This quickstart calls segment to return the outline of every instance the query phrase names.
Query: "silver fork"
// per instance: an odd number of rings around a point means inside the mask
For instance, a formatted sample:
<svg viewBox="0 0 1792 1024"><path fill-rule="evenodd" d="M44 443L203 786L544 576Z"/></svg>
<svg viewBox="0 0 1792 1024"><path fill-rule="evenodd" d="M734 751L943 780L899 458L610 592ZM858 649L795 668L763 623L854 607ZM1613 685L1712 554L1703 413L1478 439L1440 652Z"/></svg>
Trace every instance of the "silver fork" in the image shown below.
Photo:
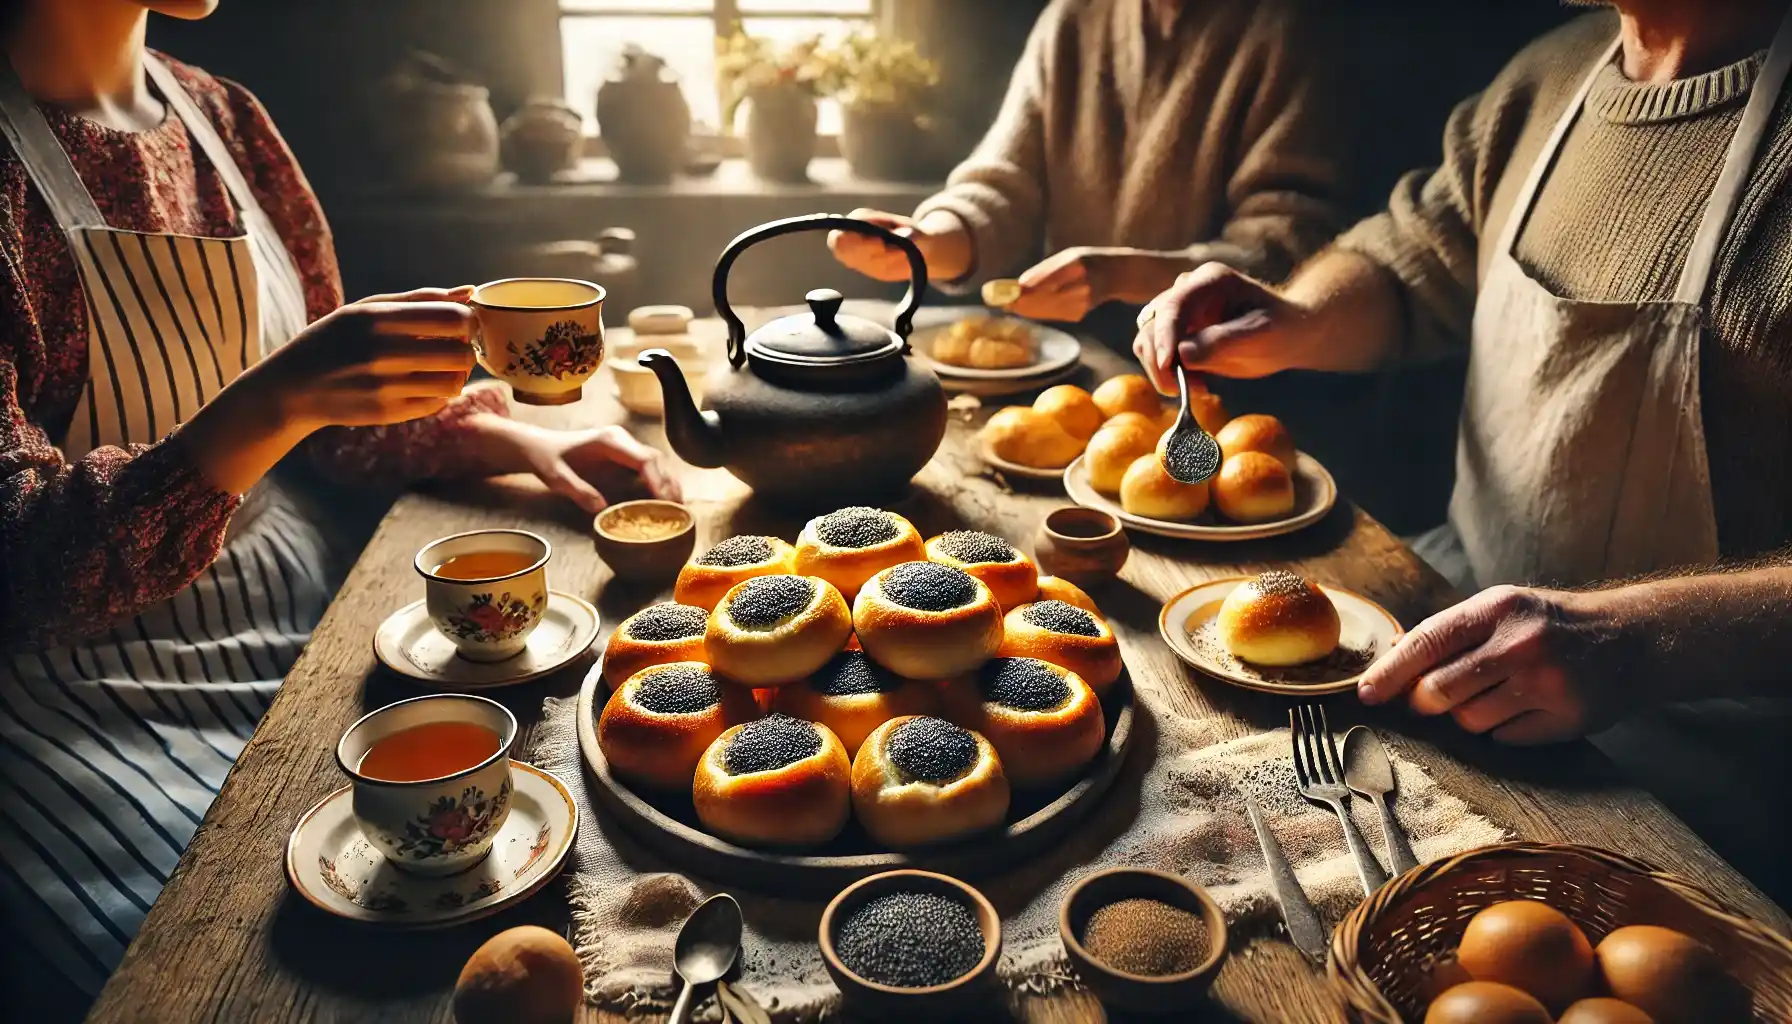
<svg viewBox="0 0 1792 1024"><path fill-rule="evenodd" d="M1389 878L1370 850L1351 817L1348 808L1350 792L1343 780L1343 773L1323 705L1303 704L1290 710L1290 727L1294 766L1298 777L1300 794L1311 802L1329 806L1339 818L1366 895L1373 895Z"/></svg>

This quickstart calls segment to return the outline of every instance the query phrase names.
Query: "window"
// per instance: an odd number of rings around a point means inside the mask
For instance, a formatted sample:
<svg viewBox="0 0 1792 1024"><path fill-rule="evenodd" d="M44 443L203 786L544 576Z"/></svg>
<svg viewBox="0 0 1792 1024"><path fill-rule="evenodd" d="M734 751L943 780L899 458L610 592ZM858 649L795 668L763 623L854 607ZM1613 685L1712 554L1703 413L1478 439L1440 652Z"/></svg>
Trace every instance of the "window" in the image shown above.
<svg viewBox="0 0 1792 1024"><path fill-rule="evenodd" d="M634 43L664 60L679 76L695 125L719 126L720 98L715 83L715 40L738 23L747 34L786 43L817 34L836 36L874 21L880 0L560 0L560 23L567 102L585 118L587 133L596 134L595 93L625 44ZM824 99L820 106L819 130L822 135L837 135L841 116L835 101Z"/></svg>

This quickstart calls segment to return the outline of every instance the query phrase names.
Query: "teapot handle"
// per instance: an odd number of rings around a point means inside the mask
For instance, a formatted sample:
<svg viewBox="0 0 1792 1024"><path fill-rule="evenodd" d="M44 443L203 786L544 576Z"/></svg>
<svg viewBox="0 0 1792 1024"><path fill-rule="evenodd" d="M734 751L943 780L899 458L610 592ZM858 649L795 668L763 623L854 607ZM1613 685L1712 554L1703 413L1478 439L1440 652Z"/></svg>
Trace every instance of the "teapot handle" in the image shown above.
<svg viewBox="0 0 1792 1024"><path fill-rule="evenodd" d="M843 230L877 237L904 250L907 256L911 273L910 286L895 316L894 331L903 342L903 353L909 352L908 339L912 329L913 316L925 293L928 275L925 259L912 239L895 231L864 221L840 215L823 213L797 216L769 222L744 232L733 239L718 259L711 278L714 306L728 327L728 359L736 369L745 364L745 326L727 299L728 275L735 260L744 251L757 243L786 234L817 230Z"/></svg>

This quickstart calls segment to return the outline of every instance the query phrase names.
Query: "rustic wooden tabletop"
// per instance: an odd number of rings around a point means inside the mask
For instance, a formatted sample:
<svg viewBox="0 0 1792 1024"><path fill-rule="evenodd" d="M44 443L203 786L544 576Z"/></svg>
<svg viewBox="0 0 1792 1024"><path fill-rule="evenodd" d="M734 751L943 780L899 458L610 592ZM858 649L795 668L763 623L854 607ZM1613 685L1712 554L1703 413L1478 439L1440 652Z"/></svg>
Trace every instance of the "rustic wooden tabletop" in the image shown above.
<svg viewBox="0 0 1792 1024"><path fill-rule="evenodd" d="M427 541L445 534L489 526L528 526L555 544L552 586L594 599L609 626L660 595L612 583L590 542L588 522L530 481L509 479L405 496L381 524L238 763L89 1019L98 1022L450 1022L450 989L465 958L492 933L526 922L564 931L569 913L561 882L495 917L436 932L395 934L330 918L290 892L283 871L283 850L294 821L320 797L344 784L332 748L346 725L369 710L420 692L377 666L371 646L372 631L386 615L419 595L411 557ZM1163 705L1232 737L1286 723L1286 700L1197 681L1159 640L1155 625L1161 601L1202 580L1287 564L1320 581L1356 590L1384 604L1408 627L1455 600L1450 587L1371 517L1343 501L1325 521L1296 535L1251 543L1204 545L1138 535L1123 580L1102 597L1136 686L1150 687ZM1469 804L1526 839L1585 843L1640 855L1702 883L1732 906L1783 931L1787 917L1649 795L1613 782L1609 767L1584 744L1541 751L1510 752L1388 711L1370 718L1399 749ZM985 529L1028 544L1043 513L1066 502L1059 487L1017 491L986 474L970 443L988 408L968 419L955 414L945 443L901 509L927 535L959 525ZM1318 972L1281 939L1243 939L1217 980L1205 1020L1332 1021L1342 1014ZM735 532L773 533L794 539L801 522L744 502L745 490L724 472L681 467L688 499L699 514L699 548ZM543 697L576 693L584 664L497 694L530 732L539 724ZM1102 1006L1083 993L1024 998L1015 1008L1018 1019L1055 1024L1106 1021ZM555 425L625 422L600 374L580 404L556 410L521 410L518 416ZM1090 344L1084 357L1094 381L1126 370L1121 357ZM1364 717L1349 698L1333 701L1335 730ZM642 438L664 444L656 422L628 422ZM584 1022L620 1019L588 1008Z"/></svg>

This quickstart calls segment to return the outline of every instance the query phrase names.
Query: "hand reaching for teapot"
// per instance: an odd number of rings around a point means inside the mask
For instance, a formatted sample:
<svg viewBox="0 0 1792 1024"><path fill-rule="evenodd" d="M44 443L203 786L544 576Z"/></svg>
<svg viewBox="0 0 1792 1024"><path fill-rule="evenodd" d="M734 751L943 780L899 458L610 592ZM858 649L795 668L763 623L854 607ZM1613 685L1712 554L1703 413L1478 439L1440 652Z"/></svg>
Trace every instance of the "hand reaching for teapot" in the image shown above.
<svg viewBox="0 0 1792 1024"><path fill-rule="evenodd" d="M931 280L951 281L962 277L970 270L972 245L968 232L956 216L942 211L931 212L918 221L902 215L862 208L854 210L847 216L895 231L906 231L923 254ZM835 230L828 233L827 244L837 260L851 269L880 281L902 282L910 280L910 267L904 251L882 239L870 235Z"/></svg>

